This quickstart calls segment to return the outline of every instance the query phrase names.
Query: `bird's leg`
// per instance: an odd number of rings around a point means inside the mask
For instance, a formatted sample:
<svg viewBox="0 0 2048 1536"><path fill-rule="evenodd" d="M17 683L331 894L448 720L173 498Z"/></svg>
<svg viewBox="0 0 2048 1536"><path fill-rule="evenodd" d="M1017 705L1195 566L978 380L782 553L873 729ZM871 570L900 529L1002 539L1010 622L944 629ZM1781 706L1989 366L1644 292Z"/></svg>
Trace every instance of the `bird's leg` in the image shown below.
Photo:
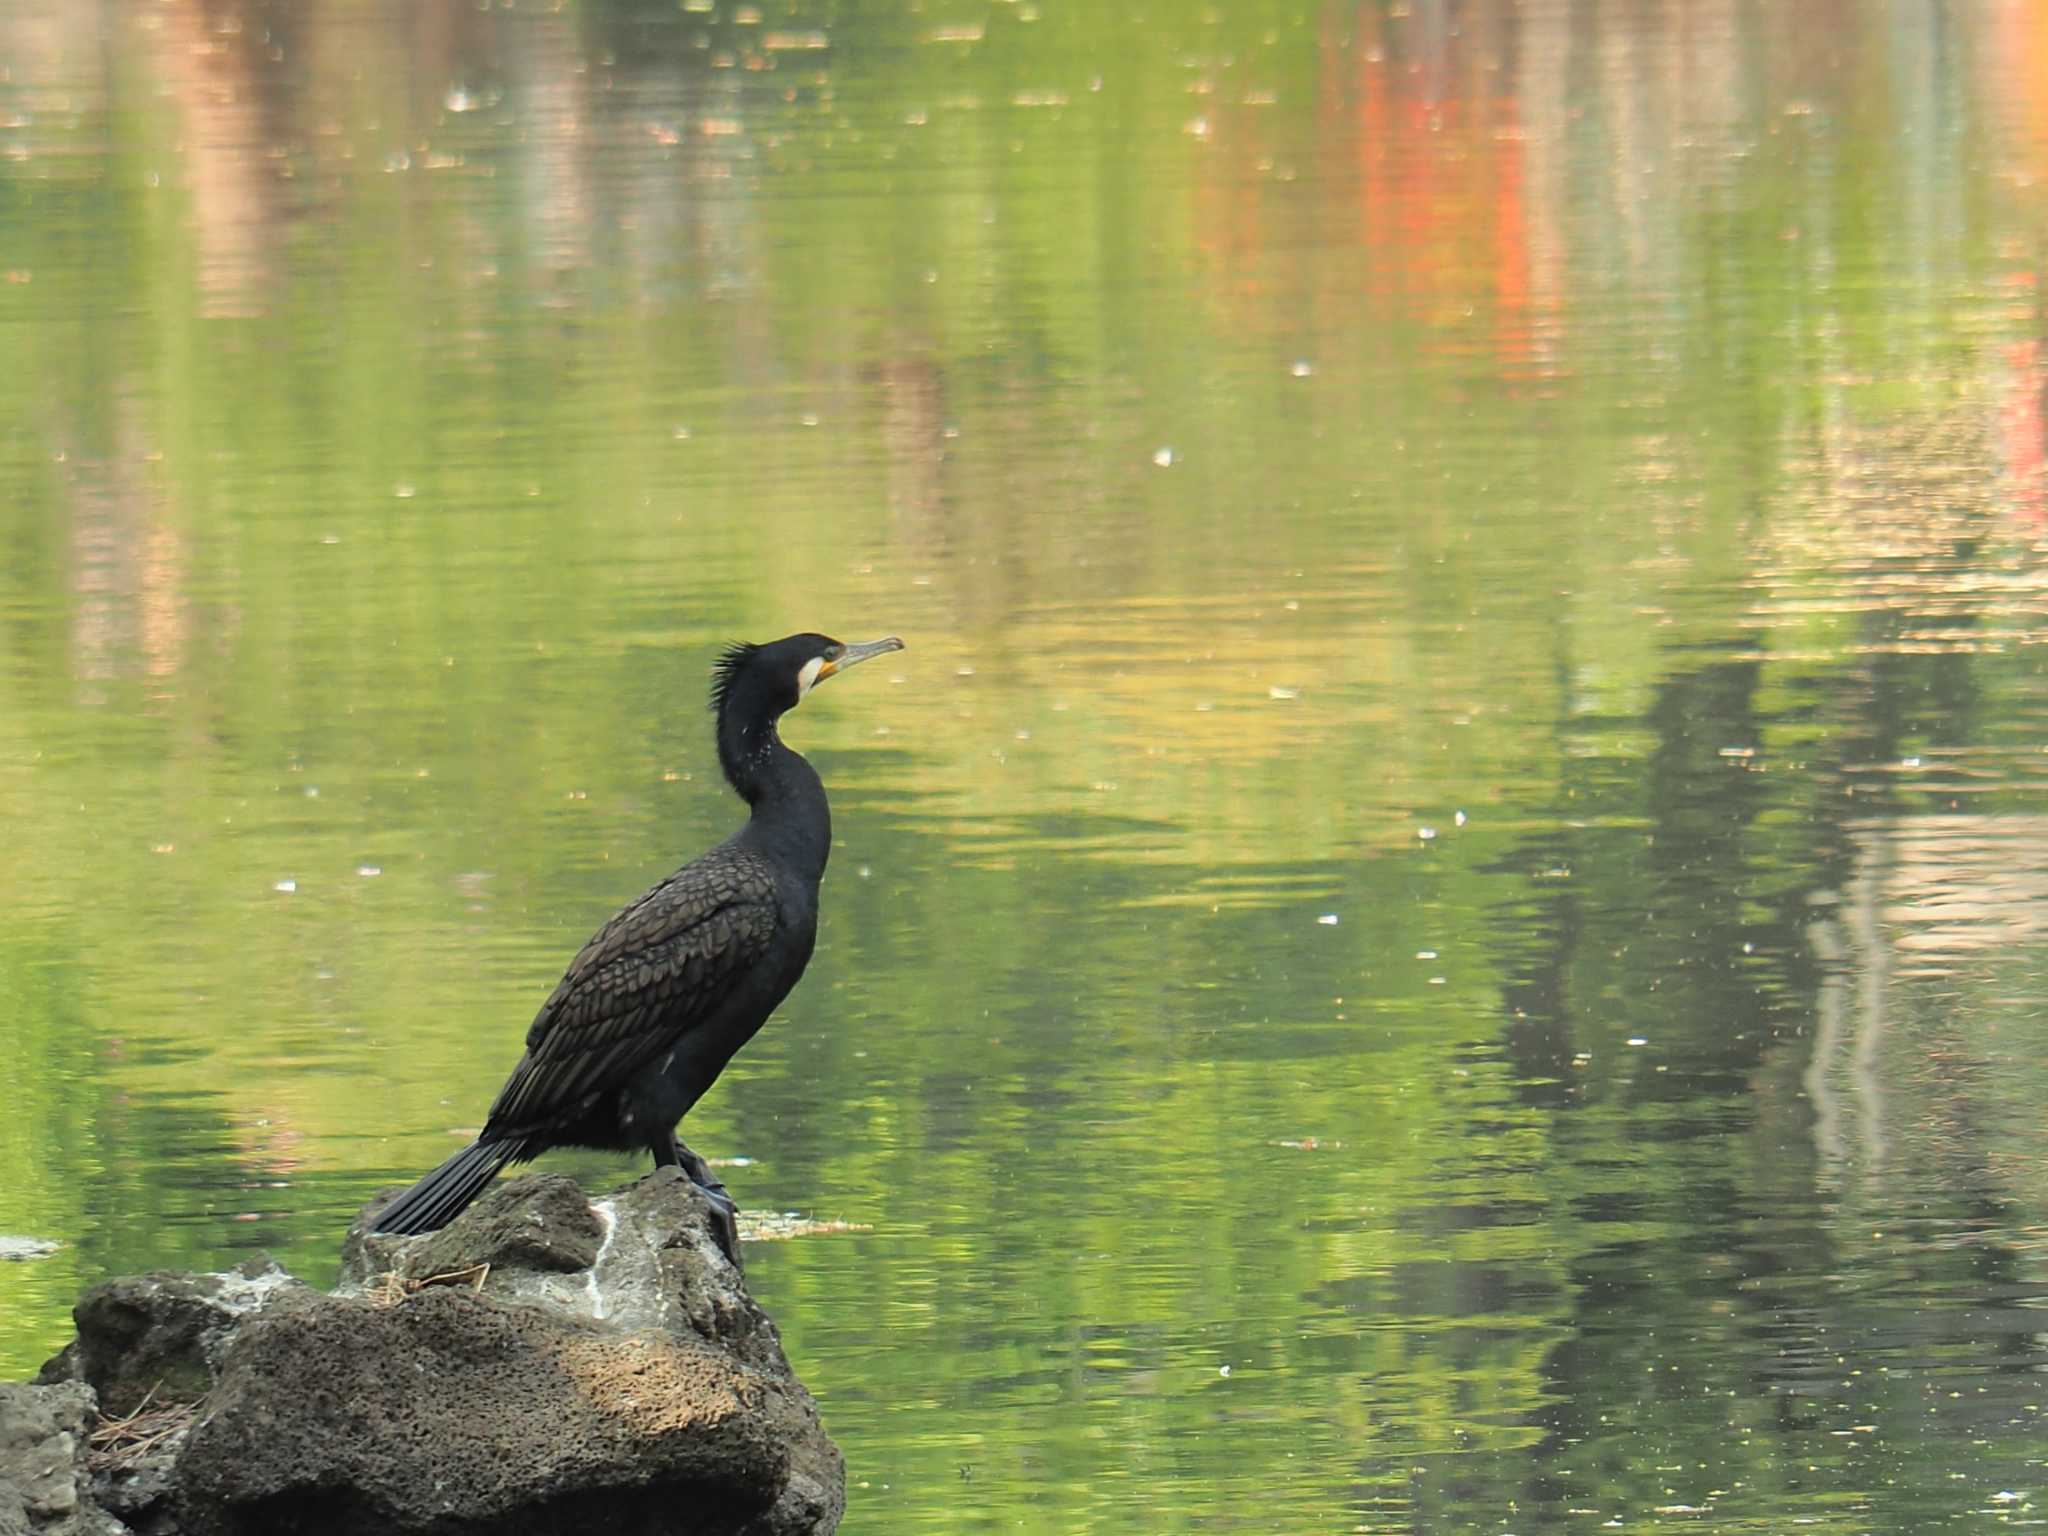
<svg viewBox="0 0 2048 1536"><path fill-rule="evenodd" d="M692 1150L671 1131L658 1140L653 1149L657 1165L676 1166L708 1196L715 1209L721 1246L736 1268L740 1267L737 1207L725 1185L715 1176L706 1160Z"/></svg>

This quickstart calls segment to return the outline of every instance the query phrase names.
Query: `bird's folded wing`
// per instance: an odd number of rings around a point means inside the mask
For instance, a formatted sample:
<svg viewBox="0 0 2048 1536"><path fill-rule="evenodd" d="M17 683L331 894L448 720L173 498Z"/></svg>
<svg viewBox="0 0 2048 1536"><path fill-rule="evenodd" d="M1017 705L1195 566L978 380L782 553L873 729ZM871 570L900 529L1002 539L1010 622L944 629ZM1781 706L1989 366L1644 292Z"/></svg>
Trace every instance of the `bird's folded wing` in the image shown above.
<svg viewBox="0 0 2048 1536"><path fill-rule="evenodd" d="M601 1094L612 1091L714 1014L739 979L766 951L777 927L773 880L752 861L735 861L711 869L689 866L623 910L583 947L529 1029L526 1054L491 1108L490 1125L522 1130L578 1112Z"/></svg>

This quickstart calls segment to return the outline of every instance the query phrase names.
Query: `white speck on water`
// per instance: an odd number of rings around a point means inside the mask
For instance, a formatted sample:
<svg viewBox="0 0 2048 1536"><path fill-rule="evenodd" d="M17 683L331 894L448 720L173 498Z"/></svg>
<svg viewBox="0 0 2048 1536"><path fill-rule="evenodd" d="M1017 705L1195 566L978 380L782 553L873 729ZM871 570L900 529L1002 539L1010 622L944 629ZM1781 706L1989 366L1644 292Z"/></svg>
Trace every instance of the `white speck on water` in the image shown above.
<svg viewBox="0 0 2048 1536"><path fill-rule="evenodd" d="M816 427L819 423L820 417L815 413L804 413L800 418L802 426L809 427Z"/></svg>
<svg viewBox="0 0 2048 1536"><path fill-rule="evenodd" d="M1433 960L1438 958L1438 951L1432 950L1418 950L1415 957L1419 960Z"/></svg>
<svg viewBox="0 0 2048 1536"><path fill-rule="evenodd" d="M1742 951L1745 955L1754 954L1754 944L1750 941L1745 941L1742 946Z"/></svg>
<svg viewBox="0 0 2048 1536"><path fill-rule="evenodd" d="M956 668L955 675L961 677L970 677L976 675L976 669L970 665L964 665Z"/></svg>
<svg viewBox="0 0 2048 1536"><path fill-rule="evenodd" d="M857 877L863 879L868 879L871 875L871 867L864 864L857 868Z"/></svg>
<svg viewBox="0 0 2048 1536"><path fill-rule="evenodd" d="M1313 376L1315 369L1313 363L1305 359L1295 360L1289 371L1294 378L1307 378Z"/></svg>
<svg viewBox="0 0 2048 1536"><path fill-rule="evenodd" d="M450 88L444 95L444 106L448 112L459 114L475 110L481 103L479 98L464 87L458 85Z"/></svg>
<svg viewBox="0 0 2048 1536"><path fill-rule="evenodd" d="M273 883L273 890L285 894L295 893L297 888L295 879L281 879Z"/></svg>
<svg viewBox="0 0 2048 1536"><path fill-rule="evenodd" d="M1435 828L1427 826L1417 828L1417 835L1420 840L1427 841L1434 840L1438 834Z"/></svg>
<svg viewBox="0 0 2048 1536"><path fill-rule="evenodd" d="M1317 922L1322 925L1335 926L1339 924L1339 916L1334 913L1327 913L1318 917Z"/></svg>
<svg viewBox="0 0 2048 1536"><path fill-rule="evenodd" d="M1171 467L1177 458L1172 447L1162 446L1153 452L1152 461L1155 466L1162 468Z"/></svg>
<svg viewBox="0 0 2048 1536"><path fill-rule="evenodd" d="M1462 827L1466 824L1468 819L1466 813L1461 810L1454 813L1454 825Z"/></svg>
<svg viewBox="0 0 2048 1536"><path fill-rule="evenodd" d="M1923 760L1917 756L1913 756L1902 759L1901 766L1908 769L1917 769L1921 767Z"/></svg>
<svg viewBox="0 0 2048 1536"><path fill-rule="evenodd" d="M319 786L315 785L307 785L304 790L304 795L308 798L318 798L320 794Z"/></svg>
<svg viewBox="0 0 2048 1536"><path fill-rule="evenodd" d="M1447 984L1447 978L1443 976L1433 976L1428 979L1427 984L1434 986L1441 986Z"/></svg>
<svg viewBox="0 0 2048 1536"><path fill-rule="evenodd" d="M380 866L365 864L357 866L356 873L361 878L375 878L382 874Z"/></svg>
<svg viewBox="0 0 2048 1536"><path fill-rule="evenodd" d="M416 494L416 488L410 483L400 482L393 487L393 496L398 499L412 499Z"/></svg>
<svg viewBox="0 0 2048 1536"><path fill-rule="evenodd" d="M322 536L320 541L322 545L329 546L338 545L341 541L338 535L329 533Z"/></svg>
<svg viewBox="0 0 2048 1536"><path fill-rule="evenodd" d="M1631 1036L1624 1043L1631 1047L1641 1047L1645 1046L1649 1043L1646 1037L1636 1036Z"/></svg>
<svg viewBox="0 0 2048 1536"><path fill-rule="evenodd" d="M1230 1378L1232 1367L1226 1364L1219 1368L1219 1377L1226 1379Z"/></svg>
<svg viewBox="0 0 2048 1536"><path fill-rule="evenodd" d="M677 425L673 430L672 435L673 439L679 441L691 439L691 429L683 425Z"/></svg>
<svg viewBox="0 0 2048 1536"><path fill-rule="evenodd" d="M1269 699L1283 701L1289 701L1297 699L1301 696L1301 689L1295 686L1279 685L1271 685L1268 692Z"/></svg>

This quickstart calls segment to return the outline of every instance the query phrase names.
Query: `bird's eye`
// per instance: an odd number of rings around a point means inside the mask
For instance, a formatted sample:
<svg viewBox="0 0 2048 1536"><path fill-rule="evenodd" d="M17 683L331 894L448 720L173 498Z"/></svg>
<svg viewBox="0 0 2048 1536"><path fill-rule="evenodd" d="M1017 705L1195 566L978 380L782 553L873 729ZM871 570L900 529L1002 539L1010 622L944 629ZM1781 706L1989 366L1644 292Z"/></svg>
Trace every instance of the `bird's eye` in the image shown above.
<svg viewBox="0 0 2048 1536"><path fill-rule="evenodd" d="M825 659L836 662L846 654L846 646L842 643L834 643L827 648Z"/></svg>

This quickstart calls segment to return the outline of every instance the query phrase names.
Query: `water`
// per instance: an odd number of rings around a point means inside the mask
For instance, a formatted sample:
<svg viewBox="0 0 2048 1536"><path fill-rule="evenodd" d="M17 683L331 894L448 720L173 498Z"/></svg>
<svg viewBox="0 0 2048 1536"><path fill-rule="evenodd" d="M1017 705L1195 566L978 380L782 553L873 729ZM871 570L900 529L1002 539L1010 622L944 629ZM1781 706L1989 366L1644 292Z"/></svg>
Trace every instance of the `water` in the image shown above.
<svg viewBox="0 0 2048 1536"><path fill-rule="evenodd" d="M904 634L911 649L821 689L788 726L832 786L839 839L810 977L689 1123L745 1205L852 1228L752 1246L749 1275L850 1460L849 1531L1914 1531L2039 1523L2048 1504L2048 1076L2048 509L2043 483L2048 7L2033 3L1072 6L1054 0L885 6L29 4L0 8L0 1050L0 1232L64 1245L0 1269L0 1368L20 1375L61 1342L81 1284L154 1265L222 1267L261 1247L320 1280L358 1203L439 1160L477 1120L562 963L613 906L732 826L701 709L708 660L730 636ZM629 1161L551 1159L601 1188Z"/></svg>

